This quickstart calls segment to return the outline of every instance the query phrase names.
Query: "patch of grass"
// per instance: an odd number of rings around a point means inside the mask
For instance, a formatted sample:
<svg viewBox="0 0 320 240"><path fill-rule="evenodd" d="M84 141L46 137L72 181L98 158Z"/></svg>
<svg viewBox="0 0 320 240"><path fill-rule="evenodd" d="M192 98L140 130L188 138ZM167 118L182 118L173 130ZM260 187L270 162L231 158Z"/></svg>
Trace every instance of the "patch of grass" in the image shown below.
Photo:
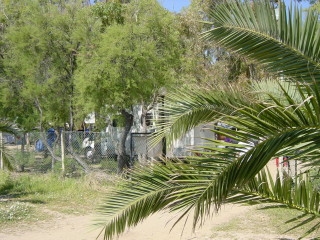
<svg viewBox="0 0 320 240"><path fill-rule="evenodd" d="M106 159L101 159L100 164L100 168L106 171L107 172L113 173L117 173L118 162L114 159L116 158L104 158Z"/></svg>
<svg viewBox="0 0 320 240"><path fill-rule="evenodd" d="M58 175L50 174L41 175L19 174L11 174L4 172L0 172L0 201L13 202L27 203L36 206L37 210L47 209L63 213L74 213L81 214L91 212L98 206L99 201L113 183L112 181L105 176L96 177L98 176L89 175L78 178L66 178Z"/></svg>
<svg viewBox="0 0 320 240"><path fill-rule="evenodd" d="M293 209L288 208L284 205L274 204L267 204L269 205L257 206L255 209L251 210L243 215L232 219L232 220L225 224L215 227L214 231L222 232L225 234L233 234L237 233L246 234L258 234L256 235L271 234L278 235L284 237L290 236L296 239L304 235L307 230L311 229L315 225L320 223L320 219L319 218L312 221L306 223L305 225L299 226L299 224L305 221L311 217L311 215L304 214L303 212ZM318 239L313 237L319 236L319 232L316 231L306 237L316 239Z"/></svg>
<svg viewBox="0 0 320 240"><path fill-rule="evenodd" d="M9 192L14 186L13 182L9 173L5 172L0 172L0 196Z"/></svg>

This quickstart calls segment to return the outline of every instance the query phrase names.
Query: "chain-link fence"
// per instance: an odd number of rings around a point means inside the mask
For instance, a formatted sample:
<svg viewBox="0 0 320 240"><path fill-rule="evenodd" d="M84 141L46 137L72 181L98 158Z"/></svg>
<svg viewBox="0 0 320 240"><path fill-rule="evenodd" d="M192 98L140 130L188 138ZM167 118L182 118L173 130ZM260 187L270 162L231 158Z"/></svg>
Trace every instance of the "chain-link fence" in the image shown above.
<svg viewBox="0 0 320 240"><path fill-rule="evenodd" d="M137 161L141 162L145 162L149 160L158 160L163 154L163 147L161 142L154 146L150 144L150 133L131 133L130 142L130 152L131 162L135 162Z"/></svg>
<svg viewBox="0 0 320 240"><path fill-rule="evenodd" d="M6 155L11 164L14 169L18 171L39 172L45 172L49 170L54 170L57 166L56 162L61 161L61 149L57 147L58 137L53 129L53 132L48 131L48 133L30 132L32 133L19 133L15 135L8 134L4 133L2 135L3 139L2 141L4 154ZM54 157L49 157L52 155Z"/></svg>
<svg viewBox="0 0 320 240"><path fill-rule="evenodd" d="M117 150L120 143L119 135L114 135L104 132L97 132L75 131L71 132L61 131L56 131L52 128L45 132L38 132L20 133L15 135L4 133L2 135L2 140L3 152L8 156L13 169L17 171L44 173L52 171L59 172L63 172L68 175L74 175L92 171L103 171L109 173L117 173L118 164L117 159L118 155ZM126 153L132 164L136 161L145 161L158 158L162 153L162 146L160 144L152 148L149 147L149 134L135 133L131 133L128 137L126 145Z"/></svg>

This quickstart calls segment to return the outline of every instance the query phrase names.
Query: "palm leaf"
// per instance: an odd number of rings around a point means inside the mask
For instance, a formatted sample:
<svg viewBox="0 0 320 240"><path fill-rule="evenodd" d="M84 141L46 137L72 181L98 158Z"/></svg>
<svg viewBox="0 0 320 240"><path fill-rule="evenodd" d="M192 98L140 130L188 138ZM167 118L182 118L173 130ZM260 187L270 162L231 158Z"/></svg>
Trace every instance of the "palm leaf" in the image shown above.
<svg viewBox="0 0 320 240"><path fill-rule="evenodd" d="M0 152L2 159L3 169L6 169L12 171L14 168L12 162L12 157L2 148L1 150L0 148Z"/></svg>
<svg viewBox="0 0 320 240"><path fill-rule="evenodd" d="M231 148L225 149L215 148L216 141L206 147L204 153L208 152L207 156L183 160L169 161L162 163L156 162L144 167L140 167L130 173L131 180L127 180L118 186L116 190L108 196L100 210L103 215L103 220L105 239L110 239L115 235L120 234L127 227L134 226L149 215L166 208L172 211L180 211L182 216L187 215L190 211L194 211L194 227L202 223L210 212L213 205L217 211L222 203L230 201L230 195L242 190L241 194L248 200L259 195L259 199L265 198L287 204L289 199L287 194L288 183L280 185L277 180L271 189L261 188L260 181L265 181L263 177L258 180L252 180L278 150L290 144L294 145L301 140L299 136L309 136L309 132L305 129L297 129L274 136L264 141L241 156L237 156L238 150ZM309 203L315 197L298 199L294 202L297 206L301 205L304 211L307 207L313 215L319 200ZM303 185L302 190L296 190L302 192L307 188ZM229 154L226 160L226 153ZM248 189L252 192L247 193Z"/></svg>
<svg viewBox="0 0 320 240"><path fill-rule="evenodd" d="M99 209L102 218L98 220L98 225L104 225L104 239L112 239L113 236L122 233L126 227L134 226L151 214L165 208L168 204L167 195L175 189L170 183L170 179L174 173L169 167L163 166L159 163L155 164L144 166L134 171L130 174L131 179L123 181L117 187L104 202L104 204Z"/></svg>
<svg viewBox="0 0 320 240"><path fill-rule="evenodd" d="M281 88L287 104L281 103L274 99L268 103L251 104L248 108L244 106L230 115L224 115L224 122L237 127L239 131L228 129L212 130L223 135L229 135L244 142L248 142L253 139L261 141L255 147L241 155L239 148L217 148L216 145L220 145L219 141L213 139L211 144L207 144L202 151L205 157L188 159L183 162L166 162L164 166L158 162L145 168L139 168L131 173L132 181L127 181L106 200L106 204L101 209L107 218L105 233L107 238L124 231L126 226L133 226L149 215L164 208L176 211L180 210L184 216L194 209L194 227L205 219L206 215L214 205L217 211L234 190L246 185L259 173L272 157L276 156L280 153L285 155L290 154L292 158L317 152L320 146L320 133L319 122L315 122L318 118L312 117L316 112L308 101L298 102L291 98L284 88ZM298 91L302 98L307 98L304 91ZM304 85L308 92L313 93L313 88ZM232 109L238 109L233 105ZM294 147L295 151L290 150Z"/></svg>
<svg viewBox="0 0 320 240"><path fill-rule="evenodd" d="M320 210L319 206L320 202L320 194L313 186L308 175L306 174L301 175L295 179L284 173L284 177L280 179L279 171L274 182L272 176L267 168L268 175L265 170L263 170L245 186L241 189L236 194L229 197L227 201L233 203L240 203L251 200L263 202L285 203L287 207L300 210L304 212L303 217L307 217L307 219L286 231L288 232L296 228L304 226L308 222L314 221L316 223L312 228L308 229L302 237L304 237L315 231L319 230L320 226L319 218L320 216ZM290 223L299 219L292 219L287 222Z"/></svg>
<svg viewBox="0 0 320 240"><path fill-rule="evenodd" d="M319 63L320 51L320 30L318 22L318 13L314 11L308 11L305 22L303 18L302 10L297 7L287 9L284 3L281 3L279 7L279 19L277 19L274 7L269 1L247 1L243 2L237 1L230 1L226 4L222 4L212 10L210 16L212 20L211 25L211 30L203 33L203 37L208 40L217 42L224 47L241 55L246 56L264 65L270 71L282 76L305 82L319 82L320 78L320 67Z"/></svg>
<svg viewBox="0 0 320 240"><path fill-rule="evenodd" d="M165 103L163 107L159 108L159 115L160 117L157 121L155 132L152 136L151 141L153 145L161 141L163 137L166 137L168 147L170 147L175 139L179 139L183 134L202 123L206 123L223 118L226 115L235 113L237 109L245 105L249 105L254 102L254 96L244 89L233 88L229 85L228 88L219 88L210 91L200 90L187 90L176 93L168 94L165 99Z"/></svg>

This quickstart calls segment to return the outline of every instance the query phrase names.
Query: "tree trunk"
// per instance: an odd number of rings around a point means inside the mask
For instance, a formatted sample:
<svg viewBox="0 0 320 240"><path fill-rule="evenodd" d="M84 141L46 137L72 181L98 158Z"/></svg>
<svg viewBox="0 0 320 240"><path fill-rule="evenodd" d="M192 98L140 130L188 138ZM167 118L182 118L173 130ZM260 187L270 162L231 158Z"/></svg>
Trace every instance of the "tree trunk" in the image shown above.
<svg viewBox="0 0 320 240"><path fill-rule="evenodd" d="M125 168L129 168L130 166L129 158L126 153L126 140L131 128L133 124L133 115L125 110L124 109L120 111L125 120L125 125L124 130L121 137L119 147L117 161L118 159L118 173L121 173L124 169Z"/></svg>
<svg viewBox="0 0 320 240"><path fill-rule="evenodd" d="M147 119L147 114L148 110L143 106L142 107L141 119L142 133L146 133L147 131L147 121L146 117Z"/></svg>
<svg viewBox="0 0 320 240"><path fill-rule="evenodd" d="M70 131L73 131L74 127L74 117L73 108L72 95L70 98L70 107L69 111L70 111L69 115L70 127L69 125Z"/></svg>
<svg viewBox="0 0 320 240"><path fill-rule="evenodd" d="M25 163L26 160L25 159L26 157L25 150L26 134L24 131L22 138L21 139L21 156L20 156L21 158L17 165L17 170L18 172L22 172L24 171Z"/></svg>
<svg viewBox="0 0 320 240"><path fill-rule="evenodd" d="M26 133L26 149L29 153L30 149L30 142L29 133Z"/></svg>
<svg viewBox="0 0 320 240"><path fill-rule="evenodd" d="M25 150L25 144L26 134L24 131L21 141L21 152L24 152Z"/></svg>
<svg viewBox="0 0 320 240"><path fill-rule="evenodd" d="M142 105L141 122L142 129L142 133L147 133L147 117L148 109L143 105ZM146 149L145 147L145 152L139 154L138 159L140 163L145 163L147 162L148 150L147 143L148 145L147 139L147 135L145 135L144 138L146 142L145 143Z"/></svg>

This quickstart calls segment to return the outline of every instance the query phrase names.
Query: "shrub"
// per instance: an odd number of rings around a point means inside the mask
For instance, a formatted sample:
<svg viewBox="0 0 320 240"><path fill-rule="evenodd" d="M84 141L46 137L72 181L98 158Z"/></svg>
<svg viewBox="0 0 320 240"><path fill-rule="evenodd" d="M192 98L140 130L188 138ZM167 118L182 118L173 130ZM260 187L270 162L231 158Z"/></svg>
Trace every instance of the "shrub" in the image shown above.
<svg viewBox="0 0 320 240"><path fill-rule="evenodd" d="M13 190L14 184L14 183L10 175L9 174L9 173L2 171L0 171L0 195L8 193L12 188Z"/></svg>

